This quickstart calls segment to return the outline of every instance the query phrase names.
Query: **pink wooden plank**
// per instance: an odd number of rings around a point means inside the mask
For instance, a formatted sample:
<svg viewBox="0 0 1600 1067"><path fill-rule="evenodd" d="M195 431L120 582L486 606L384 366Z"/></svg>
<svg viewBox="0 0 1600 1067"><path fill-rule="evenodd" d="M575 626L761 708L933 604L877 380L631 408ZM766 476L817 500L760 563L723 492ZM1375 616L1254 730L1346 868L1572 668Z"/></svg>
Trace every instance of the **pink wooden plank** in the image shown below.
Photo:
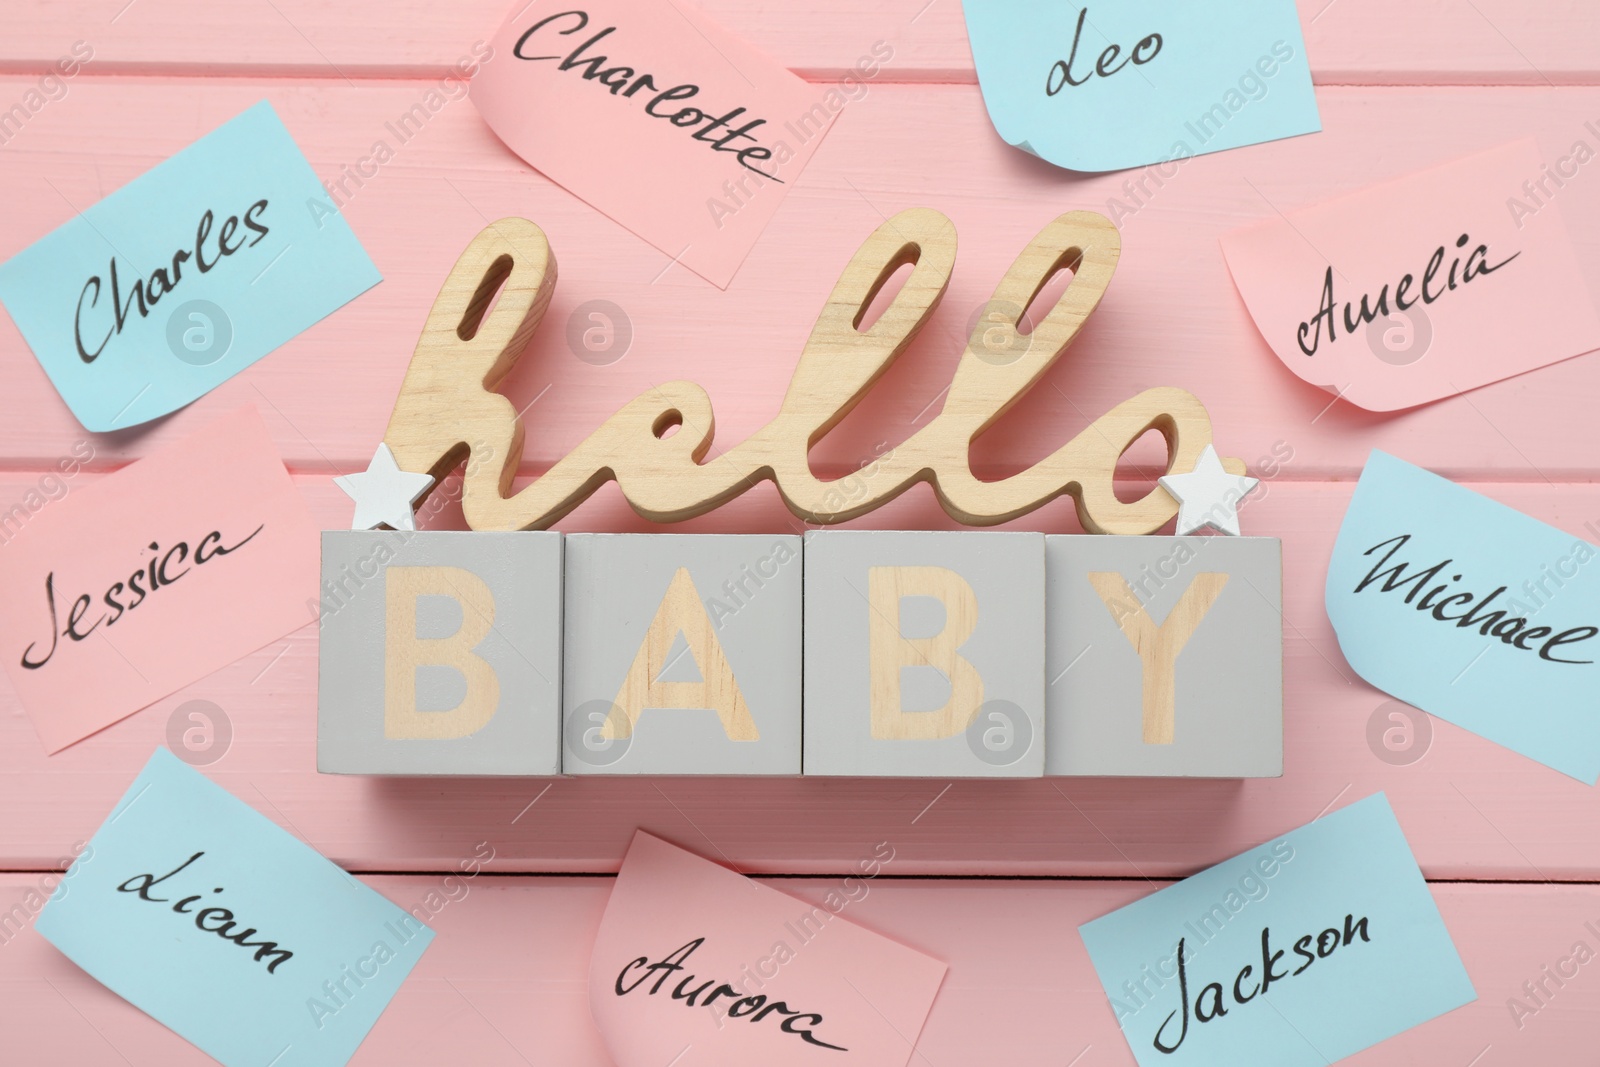
<svg viewBox="0 0 1600 1067"><path fill-rule="evenodd" d="M507 389L529 411L528 469L542 469L638 392L674 377L702 382L716 403L720 446L738 441L773 415L821 302L858 242L894 210L933 205L954 219L964 244L945 303L896 369L815 454L824 467L853 467L880 442L895 443L932 415L974 315L1015 255L1042 224L1064 210L1107 207L1139 174L1075 178L1004 146L990 131L973 86L882 87L841 118L730 290L722 293L531 171L498 143L466 101L448 104L362 188L349 183L348 217L387 280L184 412L154 426L95 439L98 463L117 464L186 433L208 415L251 401L263 409L292 468L324 474L363 467L381 433L425 313L460 249L488 220L520 212L546 227L562 274L552 309ZM1293 378L1268 350L1234 291L1216 241L1227 228L1530 133L1552 153L1594 136L1583 124L1600 113L1600 89L1322 90L1325 133L1192 160L1123 223L1125 255L1109 295L1075 347L978 448L977 463L994 473L1043 457L1095 415L1151 384L1183 385L1209 404L1221 447L1254 462L1288 448L1288 478L1352 477L1371 447L1384 447L1456 476L1537 480L1593 477L1596 456L1574 445L1568 427L1585 423L1600 385L1600 358L1590 355L1399 416L1367 414ZM40 113L5 150L15 161L0 176L0 256L10 254L263 95L272 100L320 173L334 178L393 134L386 125L419 98L417 86L350 89L342 84L218 81L196 95L191 81L85 81L64 103ZM0 455L13 465L44 467L67 455L83 436L10 322L0 318L0 356L8 417L0 426ZM566 345L566 324L581 303L599 297L619 304L635 325L633 349L609 367L582 362ZM1582 171L1554 207L1566 216L1593 289L1600 280L1600 199Z"/></svg>
<svg viewBox="0 0 1600 1067"><path fill-rule="evenodd" d="M0 812L0 866L13 869L44 866L97 827L155 746L163 744L174 709L190 699L212 700L232 721L233 745L206 773L342 864L366 871L447 870L471 842L493 839L504 871L612 872L636 826L681 839L750 871L818 873L844 869L870 843L890 837L897 845L899 873L1166 876L1188 874L1309 820L1332 805L1385 789L1402 815L1424 871L1437 878L1586 879L1600 877L1600 800L1594 790L1448 724L1436 721L1431 748L1411 766L1385 764L1367 744L1368 723L1389 699L1358 679L1342 659L1321 605L1326 564L1350 486L1270 482L1265 497L1245 508L1245 531L1285 540L1285 777L1273 780L1229 781L1079 779L1003 781L658 778L638 780L573 779L423 780L328 776L315 774L316 638L311 625L54 757L46 757L8 682L0 686ZM1600 522L1600 487L1502 484L1484 487L1496 497L1575 533ZM772 491L766 490L688 526L694 530L792 530ZM861 524L909 528L950 527L925 490L918 490ZM609 491L562 523L566 531L646 529ZM318 479L304 484L320 522L338 527L351 509L334 488ZM1069 509L1058 502L1025 526L1052 531L1072 529Z"/></svg>
<svg viewBox="0 0 1600 1067"><path fill-rule="evenodd" d="M0 69L40 72L80 39L94 47L96 68L109 72L263 72L308 77L442 77L476 40L486 40L513 6L501 0L464 0L449 4L360 0L335 5L309 0L234 0L221 21L190 0L54 0L47 4L10 4L0 11ZM1600 12L1578 0L1444 0L1398 5L1380 0L1297 0L1315 79L1323 84L1591 84L1595 81ZM699 6L733 31L807 77L836 79L881 40L894 49L888 75L897 80L974 81L972 62L959 0L837 0L801 5L769 4L753 0L704 0Z"/></svg>
<svg viewBox="0 0 1600 1067"><path fill-rule="evenodd" d="M1123 1067L1134 1063L1088 961L1076 926L1150 892L1148 882L922 881L881 877L843 916L948 961L950 970L912 1057L913 1063ZM588 955L610 885L607 879L506 878L484 875L431 919L439 935L351 1063L470 1063L487 1067L538 1064L605 1067L608 1063L587 1009ZM1600 977L1583 968L1554 993L1537 1013L1514 1022L1506 1001L1584 941L1593 952L1600 944L1588 924L1600 917L1600 888L1587 887L1437 884L1432 889L1479 996L1477 1001L1341 1062L1358 1067L1422 1064L1473 1064L1477 1067L1584 1062L1600 1012ZM0 948L0 1016L9 1055L28 1063L126 1063L177 1066L210 1062L180 1039L100 986L29 929ZM366 879L402 906L414 906L442 887L438 875ZM816 904L836 886L830 880L782 881L776 887ZM36 876L0 877L0 906L18 901Z"/></svg>

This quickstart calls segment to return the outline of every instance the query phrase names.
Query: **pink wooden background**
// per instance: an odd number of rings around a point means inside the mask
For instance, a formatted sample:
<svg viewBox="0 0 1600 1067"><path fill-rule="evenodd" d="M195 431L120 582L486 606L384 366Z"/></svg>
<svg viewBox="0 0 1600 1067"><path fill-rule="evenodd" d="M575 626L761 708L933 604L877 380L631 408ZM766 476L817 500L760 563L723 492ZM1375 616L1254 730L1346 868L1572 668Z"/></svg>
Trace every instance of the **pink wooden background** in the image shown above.
<svg viewBox="0 0 1600 1067"><path fill-rule="evenodd" d="M1220 449L1254 463L1277 450L1291 457L1245 512L1246 531L1285 540L1286 776L1256 782L585 780L420 781L322 777L314 772L316 630L306 628L57 756L47 758L8 684L0 691L0 914L97 826L187 699L212 700L232 720L234 743L207 774L404 906L416 903L483 840L497 851L489 871L433 921L441 935L356 1058L356 1063L605 1064L582 994L589 939L624 844L638 825L813 899L876 841L891 841L897 857L852 916L952 964L913 1063L1132 1064L1076 934L1077 924L1348 801L1385 789L1433 886L1481 1000L1348 1061L1361 1064L1569 1064L1594 1056L1600 972L1580 971L1538 1015L1514 1024L1505 1002L1600 923L1600 808L1595 791L1441 722L1419 761L1391 766L1368 748L1367 722L1388 699L1356 678L1341 656L1321 606L1322 573L1353 482L1370 447L1388 448L1590 540L1600 538L1600 473L1591 410L1600 389L1600 357L1590 355L1409 413L1383 417L1334 403L1278 366L1235 296L1216 243L1229 227L1529 134L1554 158L1600 127L1600 8L1581 0L1300 0L1325 132L1191 161L1124 224L1124 259L1108 296L1074 349L977 450L979 468L1000 473L1037 460L1114 402L1155 383L1186 386L1209 405ZM465 100L452 101L348 202L346 214L386 281L181 414L143 430L92 437L94 479L238 404L255 402L321 522L344 526L351 510L330 477L365 466L438 283L464 244L489 219L520 213L545 227L561 265L560 289L507 392L530 412L525 474L532 477L640 388L673 377L699 381L713 394L724 448L771 417L820 302L859 240L894 210L928 204L952 216L963 240L955 279L933 324L866 403L819 450L820 465L837 469L916 428L948 380L968 318L1037 227L1068 208L1102 209L1132 175L1072 176L1003 146L984 119L957 0L704 0L711 15L813 81L833 81L882 40L895 55L839 120L730 290L723 294L533 172L495 140ZM0 149L0 259L254 102L270 98L320 175L334 180L504 17L506 0L229 0L12 0L0 5L0 111L17 101L79 40L95 59ZM198 1064L204 1056L84 976L30 930L0 943L0 1056L7 1063ZM0 324L0 512L85 438L8 320ZM616 301L636 329L632 350L606 368L576 360L562 338L572 308L594 297ZM1600 169L1584 169L1558 199L1592 287L1600 291ZM765 489L688 528L746 531L790 529L789 515ZM950 525L922 490L861 523L913 529ZM647 528L607 491L562 524L568 530ZM1051 532L1076 529L1059 502L1024 523ZM1126 467L1131 492L1149 481L1136 456Z"/></svg>

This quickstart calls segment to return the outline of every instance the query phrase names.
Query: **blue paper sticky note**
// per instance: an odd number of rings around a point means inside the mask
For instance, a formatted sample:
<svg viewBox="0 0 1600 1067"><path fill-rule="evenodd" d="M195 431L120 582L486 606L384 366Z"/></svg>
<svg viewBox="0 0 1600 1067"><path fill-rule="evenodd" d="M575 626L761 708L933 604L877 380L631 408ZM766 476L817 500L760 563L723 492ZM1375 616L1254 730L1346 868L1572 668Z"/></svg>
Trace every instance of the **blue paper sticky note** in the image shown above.
<svg viewBox="0 0 1600 1067"><path fill-rule="evenodd" d="M1379 792L1080 927L1080 932L1127 1041L1141 1067L1237 1067L1242 1064L1269 1064L1273 1067L1323 1067L1476 999L1473 988L1388 801Z"/></svg>
<svg viewBox="0 0 1600 1067"><path fill-rule="evenodd" d="M346 1064L432 939L432 930L165 750L158 750L67 873L35 923L40 933L93 977L228 1067L317 1067Z"/></svg>
<svg viewBox="0 0 1600 1067"><path fill-rule="evenodd" d="M325 190L268 102L262 101L84 211L0 265L0 299L65 402L84 427L98 433L133 426L172 412L205 394L382 280L343 217L330 207Z"/></svg>
<svg viewBox="0 0 1600 1067"><path fill-rule="evenodd" d="M1600 665L1600 549L1577 537L1381 451L1372 452L1353 495L1330 560L1325 593L1327 611L1346 659L1362 678L1395 697L1591 785L1600 777Z"/></svg>
<svg viewBox="0 0 1600 1067"><path fill-rule="evenodd" d="M1099 172L1186 159L1193 156L1317 131L1321 128L1294 0L1215 0L1177 4L1162 0L1092 0L1088 3L1041 3L1036 0L963 0L967 28L982 95L992 123L1004 140L1059 166L1079 171Z"/></svg>

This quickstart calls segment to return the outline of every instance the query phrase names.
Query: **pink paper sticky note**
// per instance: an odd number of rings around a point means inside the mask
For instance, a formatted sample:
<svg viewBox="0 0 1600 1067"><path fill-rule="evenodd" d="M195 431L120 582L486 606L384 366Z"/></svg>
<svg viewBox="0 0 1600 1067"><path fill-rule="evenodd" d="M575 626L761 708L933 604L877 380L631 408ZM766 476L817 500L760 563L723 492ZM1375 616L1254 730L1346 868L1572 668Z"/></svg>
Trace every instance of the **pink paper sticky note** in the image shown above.
<svg viewBox="0 0 1600 1067"><path fill-rule="evenodd" d="M854 924L841 914L860 891L834 892L817 906L765 886L640 831L632 841L606 909L591 960L590 1008L610 1055L618 1067L661 1067L680 1057L701 1067L810 1067L857 1064L873 1067L905 1067L947 968L945 964ZM878 867L863 859L851 886L869 885Z"/></svg>
<svg viewBox="0 0 1600 1067"><path fill-rule="evenodd" d="M1600 323L1555 201L1527 197L1526 184L1541 179L1545 165L1531 138L1369 188L1226 235L1221 240L1229 269L1251 315L1274 352L1296 375L1363 408L1385 412L1427 403L1600 348Z"/></svg>
<svg viewBox="0 0 1600 1067"><path fill-rule="evenodd" d="M44 507L0 551L0 652L8 675L48 751L57 752L313 620L319 570L319 531L284 467L257 410L248 406L221 418L186 439Z"/></svg>
<svg viewBox="0 0 1600 1067"><path fill-rule="evenodd" d="M845 99L839 91L811 86L679 0L592 0L578 9L555 0L539 0L519 6L492 40L493 56L472 80L471 99L494 131L525 161L682 264L724 289L811 158Z"/></svg>

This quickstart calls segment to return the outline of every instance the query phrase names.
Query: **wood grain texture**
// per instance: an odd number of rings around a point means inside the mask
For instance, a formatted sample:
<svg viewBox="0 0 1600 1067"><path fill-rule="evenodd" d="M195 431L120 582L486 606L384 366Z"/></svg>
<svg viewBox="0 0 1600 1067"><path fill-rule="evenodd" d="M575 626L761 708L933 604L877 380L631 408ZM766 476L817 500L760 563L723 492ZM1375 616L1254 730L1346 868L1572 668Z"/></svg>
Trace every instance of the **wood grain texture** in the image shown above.
<svg viewBox="0 0 1600 1067"><path fill-rule="evenodd" d="M754 742L761 737L687 568L679 567L675 573L613 703L622 713L608 715L600 735L607 740L631 737L639 717L645 709L708 707L716 713L728 740ZM685 636L688 652L702 677L699 681L661 681L658 676L671 664L669 657L675 639L680 632Z"/></svg>
<svg viewBox="0 0 1600 1067"><path fill-rule="evenodd" d="M751 872L825 873L845 869L865 843L892 835L900 851L896 873L958 875L1020 874L1172 877L1194 872L1314 817L1332 804L1387 790L1425 873L1434 878L1600 879L1600 797L1591 789L1447 723L1434 721L1431 747L1411 766L1385 764L1368 746L1368 722L1391 700L1356 677L1344 661L1322 607L1325 566L1353 485L1270 483L1241 511L1245 530L1284 538L1284 777L1243 781L1097 779L959 782L935 779L537 779L447 780L350 778L315 774L316 629L305 628L51 758L46 756L7 682L0 686L0 812L0 867L38 868L95 829L166 733L167 718L186 699L210 699L233 722L233 746L207 773L343 865L358 871L450 870L458 849L528 809L495 843L505 871L614 872L635 826L676 839ZM1600 519L1600 487L1505 484L1485 487L1497 499L1574 532ZM794 531L793 519L769 490L672 529L676 532ZM924 492L909 494L857 524L906 529L949 529L955 525ZM648 528L610 491L572 514L564 528L627 531ZM314 515L327 528L346 523L351 504L327 480L301 478ZM1049 530L1071 530L1071 506L1059 500L1024 522Z"/></svg>
<svg viewBox="0 0 1600 1067"><path fill-rule="evenodd" d="M1137 654L1142 666L1142 738L1145 744L1172 744L1174 740L1174 707L1176 696L1176 659L1230 578L1226 572L1203 572L1196 574L1178 601L1158 627L1120 572L1089 572L1088 580Z"/></svg>
<svg viewBox="0 0 1600 1067"><path fill-rule="evenodd" d="M1158 190L1142 172L1087 178L1067 174L1006 146L989 130L976 87L965 86L881 87L842 115L729 290L721 293L527 168L494 139L467 101L451 102L345 201L345 213L386 280L172 419L93 440L97 465L117 465L182 436L189 425L247 402L257 403L292 470L336 474L364 469L384 426L429 308L456 255L487 222L512 214L534 219L548 235L563 275L544 323L503 388L528 425L524 471L546 470L627 400L668 379L703 382L719 418L713 457L775 416L815 315L860 238L907 205L935 206L954 221L962 246L946 299L902 358L812 454L817 470L841 472L899 443L931 419L977 315L1024 240L1065 210L1135 204L1122 186L1145 180L1144 206L1120 218L1123 250L1114 284L1072 347L973 449L980 478L1015 474L1133 393L1159 384L1187 389L1207 405L1219 450L1257 467L1277 449L1287 478L1352 478L1374 446L1459 479L1590 480L1600 467L1593 453L1573 446L1569 427L1585 425L1600 384L1600 357L1591 354L1397 416L1359 411L1285 372L1253 325L1228 276L1216 239L1229 228L1521 136L1535 136L1548 153L1566 151L1600 115L1600 89L1329 89L1320 91L1324 133L1194 159ZM184 79L85 79L5 145L7 197L0 201L0 256L12 255L84 207L265 95L322 175L332 179L365 156L422 87L216 79L200 94ZM83 435L9 320L0 318L7 418L0 422L0 456L5 464L38 470L66 455ZM621 360L597 367L568 348L567 325L581 303L612 300L633 323L633 344ZM1592 291L1600 288L1600 178L1585 169L1553 205L1566 218ZM27 80L0 78L1 101Z"/></svg>
<svg viewBox="0 0 1600 1067"><path fill-rule="evenodd" d="M842 915L948 962L949 970L910 1062L941 1067L1000 1063L1022 1067L1132 1067L1134 1062L1077 935L1077 926L1143 896L1155 887L1147 881L933 882L880 876ZM352 1060L352 1064L457 1063L485 1067L610 1067L588 1012L586 975L592 943L610 889L610 879L507 878L486 874L451 888L455 896L430 921L439 934ZM1442 915L1478 991L1479 1000L1343 1061L1342 1066L1578 1064L1592 1047L1600 973L1586 966L1518 1029L1505 1002L1571 950L1575 941L1597 942L1585 924L1600 918L1600 888L1446 884L1433 887ZM94 982L30 929L0 948L0 1016L9 1055L29 1064L129 1063L141 1067L186 1067L211 1062L186 1043ZM383 877L364 880L404 908L443 888L439 876ZM839 887L836 880L775 880L774 887L815 903ZM0 904L8 908L38 876L0 876Z"/></svg>
<svg viewBox="0 0 1600 1067"><path fill-rule="evenodd" d="M1398 416L1362 413L1287 375L1257 333L1230 282L1216 242L1228 229L1527 135L1552 159L1599 136L1600 8L1584 0L1298 0L1325 130L1320 134L1194 159L1165 181L1145 170L1098 176L1069 175L1002 144L983 115L957 0L702 0L711 17L808 78L834 82L882 40L894 54L854 97L728 292L720 293L521 163L479 121L450 70L509 13L506 0L241 0L203 9L192 0L20 0L0 5L0 113L38 89L49 99L0 145L0 257L6 257L259 99L271 100L384 274L385 282L182 413L135 431L91 438L94 471L116 469L242 402L256 403L323 526L346 527L351 507L329 478L366 467L438 287L464 243L490 220L514 214L539 223L561 263L562 286L505 391L529 425L517 486L550 467L626 399L670 378L702 382L722 421L712 456L773 418L817 309L861 236L901 209L925 204L954 220L962 250L946 299L900 362L812 454L818 473L849 474L929 421L979 312L1022 239L1065 210L1096 210L1117 219L1124 247L1114 286L1071 350L974 448L979 478L1016 474L1140 388L1178 385L1206 403L1223 454L1242 456L1266 484L1244 510L1245 532L1284 538L1285 777L1252 781L624 780L385 781L315 774L317 632L312 625L49 759L7 682L0 695L0 869L42 871L101 823L186 699L213 700L234 723L234 746L205 773L335 860L360 871L447 872L484 839L497 849L494 871L433 920L441 935L355 1059L358 1063L605 1064L585 1003L585 967L609 881L503 873L612 871L638 825L747 871L821 873L844 870L877 840L895 845L894 874L985 875L985 881L879 881L850 916L952 963L917 1063L1131 1064L1075 927L1152 890L1151 881L1002 881L995 874L1159 879L1190 873L1373 790L1385 789L1428 876L1510 881L1433 886L1481 1000L1347 1061L1356 1065L1574 1063L1592 1055L1599 978L1585 970L1519 1030L1504 1003L1600 920L1600 887L1541 882L1600 879L1600 804L1594 791L1441 721L1419 760L1395 766L1369 748L1368 723L1394 707L1346 666L1322 609L1322 576L1352 481L1373 446L1430 467L1575 534L1600 540L1600 464L1590 430L1600 359L1591 354ZM165 1064L205 1063L195 1050L76 970L31 931L0 945L0 1016L8 1062ZM84 438L8 319L0 323L0 546L35 507L100 475L47 476ZM634 328L631 348L607 366L584 360L566 338L577 308L595 298L614 301ZM1558 197L1592 293L1600 290L1600 180L1587 167ZM798 531L770 485L677 531ZM854 525L919 530L954 526L921 486ZM562 521L561 530L648 530L611 485ZM1121 465L1123 501L1150 491L1159 451L1151 441ZM403 906L441 885L439 873L368 878ZM424 527L461 528L457 478L424 509ZM387 126L436 89L449 101L404 140ZM1016 526L1076 531L1069 501L1057 500ZM80 40L94 60L64 84L42 78ZM0 911L11 906L38 874L0 874ZM781 888L818 900L830 882L781 880ZM375 170L367 162L381 139L395 158Z"/></svg>
<svg viewBox="0 0 1600 1067"><path fill-rule="evenodd" d="M508 494L524 450L524 426L513 404L498 392L549 305L558 272L544 233L530 220L511 217L492 222L472 238L439 291L402 384L383 438L402 469L438 480L464 464L463 516L473 530L546 529L611 479L641 516L669 524L708 513L763 481L772 480L794 514L807 523L834 524L864 515L918 483L933 484L945 509L965 524L982 526L1018 518L1063 493L1075 499L1081 524L1091 533L1149 534L1172 518L1176 505L1164 487L1130 503L1117 498L1112 488L1119 457L1145 434L1155 430L1168 445L1162 474L1191 472L1210 441L1210 420L1194 395L1169 387L1147 389L1119 404L1039 463L1006 479L981 481L970 470L970 445L1026 394L1077 336L1113 279L1121 237L1105 215L1070 211L1046 224L1019 254L978 316L935 417L896 447L874 457L872 486L845 499L838 479L819 479L811 467L810 448L850 413L906 349L943 298L954 265L956 234L947 217L931 208L912 208L896 213L867 236L842 272L798 358L779 413L755 433L709 460L716 417L702 386L686 379L655 384L627 402L524 491ZM871 324L863 321L897 270L912 268ZM1037 297L1063 271L1071 278L1053 304ZM1241 459L1221 460L1234 475L1244 473Z"/></svg>
<svg viewBox="0 0 1600 1067"><path fill-rule="evenodd" d="M78 39L93 44L97 67L115 73L182 70L195 74L254 72L345 80L403 77L443 77L518 6L502 0L455 0L443 4L417 0L355 0L333 5L313 0L230 0L226 18L196 16L189 0L53 0L0 6L0 70L42 71ZM1593 84L1600 69L1600 12L1583 0L1413 0L1296 0L1315 81L1324 84ZM696 5L732 32L808 78L834 80L846 74L880 40L895 49L884 76L897 81L975 81L959 0L828 0L800 5L743 0L699 0Z"/></svg>

